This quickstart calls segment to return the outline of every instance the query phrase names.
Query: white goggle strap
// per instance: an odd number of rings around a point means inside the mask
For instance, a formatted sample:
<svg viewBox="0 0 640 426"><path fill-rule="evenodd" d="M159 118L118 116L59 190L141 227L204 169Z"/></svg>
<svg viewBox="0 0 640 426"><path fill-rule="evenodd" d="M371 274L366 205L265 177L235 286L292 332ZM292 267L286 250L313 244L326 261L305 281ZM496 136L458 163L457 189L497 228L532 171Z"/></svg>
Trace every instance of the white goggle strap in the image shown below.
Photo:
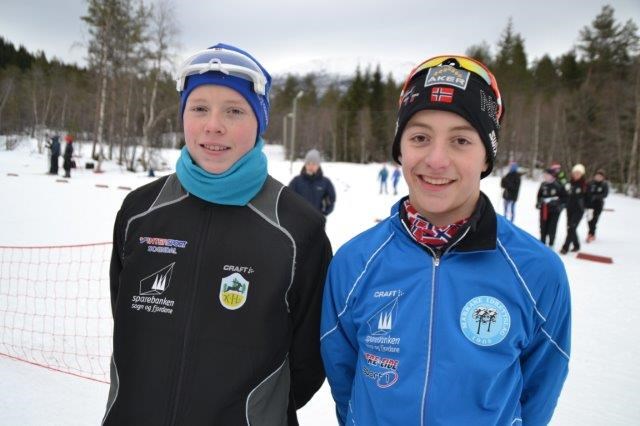
<svg viewBox="0 0 640 426"><path fill-rule="evenodd" d="M217 71L229 75L235 75L239 74L242 78L246 76L246 79L251 81L255 92L260 95L265 95L266 91L266 78L262 74L248 68L242 66L222 63L217 59L213 59L207 63L192 64L181 68L181 71L177 79L177 83L176 87L178 92L182 92L187 76L195 74L201 74L212 71Z"/></svg>

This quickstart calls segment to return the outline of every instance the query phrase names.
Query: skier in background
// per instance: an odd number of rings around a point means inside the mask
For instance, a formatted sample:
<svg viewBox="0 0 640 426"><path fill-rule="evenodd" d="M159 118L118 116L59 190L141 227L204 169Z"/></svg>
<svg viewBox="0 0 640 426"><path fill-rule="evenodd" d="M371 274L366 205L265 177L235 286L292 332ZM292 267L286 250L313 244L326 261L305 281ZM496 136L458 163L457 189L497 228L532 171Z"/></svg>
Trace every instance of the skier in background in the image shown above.
<svg viewBox="0 0 640 426"><path fill-rule="evenodd" d="M556 170L550 168L545 170L543 177L544 181L540 185L537 195L536 209L539 209L540 239L544 244L553 247L555 240L559 216L566 202L567 193L563 185L555 179Z"/></svg>
<svg viewBox="0 0 640 426"><path fill-rule="evenodd" d="M392 183L393 187L394 195L397 195L398 191L397 190L397 186L399 182L402 175L400 168L396 165L395 164L394 169L394 170L392 174Z"/></svg>
<svg viewBox="0 0 640 426"><path fill-rule="evenodd" d="M335 189L330 179L324 176L321 166L321 157L319 151L312 149L307 152L304 163L299 175L293 178L288 187L301 196L317 210L327 217L333 211L336 199Z"/></svg>
<svg viewBox="0 0 640 426"><path fill-rule="evenodd" d="M518 198L521 181L521 177L518 171L518 164L514 161L510 166L509 173L501 179L501 187L503 188L504 216L513 223L515 214L515 205Z"/></svg>
<svg viewBox="0 0 640 426"><path fill-rule="evenodd" d="M46 145L49 150L50 148L50 165L49 174L56 175L58 174L59 164L59 157L61 152L61 148L58 135L53 135L49 140Z"/></svg>
<svg viewBox="0 0 640 426"><path fill-rule="evenodd" d="M379 193L382 194L384 191L384 194L388 194L387 185L387 181L389 173L386 164L383 164L383 165L378 174L378 180L380 183Z"/></svg>
<svg viewBox="0 0 640 426"><path fill-rule="evenodd" d="M566 174L562 169L560 163L556 161L552 162L549 168L551 171L556 180L568 190L567 186L568 180Z"/></svg>
<svg viewBox="0 0 640 426"><path fill-rule="evenodd" d="M604 206L604 199L608 196L609 188L605 173L603 169L598 169L595 174L594 177L587 186L586 199L587 214L589 231L586 242L589 243L595 240L596 228L599 218Z"/></svg>
<svg viewBox="0 0 640 426"><path fill-rule="evenodd" d="M71 135L67 134L65 137L66 144L63 156L63 168L65 172L64 178L70 178L71 176L70 172L73 167L73 162L72 157L74 149L73 146L73 138Z"/></svg>
<svg viewBox="0 0 640 426"><path fill-rule="evenodd" d="M567 205L567 235L564 243L560 251L561 254L566 254L569 250L576 252L580 250L580 242L577 233L577 228L584 214L585 208L585 196L587 187L585 177L585 167L581 164L577 164L572 168Z"/></svg>

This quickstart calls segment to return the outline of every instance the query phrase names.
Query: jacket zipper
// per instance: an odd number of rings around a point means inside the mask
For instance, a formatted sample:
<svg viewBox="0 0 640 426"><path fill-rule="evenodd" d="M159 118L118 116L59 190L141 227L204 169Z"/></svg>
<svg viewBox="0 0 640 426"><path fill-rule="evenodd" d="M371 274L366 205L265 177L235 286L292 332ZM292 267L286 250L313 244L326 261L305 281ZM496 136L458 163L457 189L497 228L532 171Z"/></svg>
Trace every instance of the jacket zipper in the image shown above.
<svg viewBox="0 0 640 426"><path fill-rule="evenodd" d="M427 355L425 377L421 408L421 425L425 425L425 412L426 400L430 371L432 338L435 300L435 287L436 271L440 263L440 255L433 249L425 246L431 253L433 266L432 271L430 305L430 312L429 327L427 347Z"/></svg>
<svg viewBox="0 0 640 426"><path fill-rule="evenodd" d="M466 236L469 231L468 227L445 251L441 253L427 246L422 246L429 250L432 255L432 260L433 266L432 270L430 306L430 313L429 328L427 350L427 356L425 378L421 410L421 425L425 425L425 412L427 399L428 385L430 373L432 341L435 304L436 272L441 262L441 258L445 255Z"/></svg>
<svg viewBox="0 0 640 426"><path fill-rule="evenodd" d="M181 392L185 373L187 353L187 346L190 335L190 327L192 319L196 297L200 271L200 266L202 255L207 238L202 237L198 246L195 268L195 273L193 281L193 290L187 308L187 316L185 325L180 363L178 374L174 404L170 425L176 425ZM203 227L203 232L198 235L206 236L208 231L211 220L211 213L210 211Z"/></svg>
<svg viewBox="0 0 640 426"><path fill-rule="evenodd" d="M431 304L428 340L427 349L427 357L425 377L421 409L421 425L425 425L425 407L428 388L428 384L430 372L431 354L433 324L435 300L436 271L440 264L441 258L460 242L468 233L470 229L468 226L461 235L442 253L431 248L431 247L418 243L413 237L410 231L404 221L400 218L400 222L410 237L417 244L428 250L431 253L433 266L432 273L432 280L430 304Z"/></svg>

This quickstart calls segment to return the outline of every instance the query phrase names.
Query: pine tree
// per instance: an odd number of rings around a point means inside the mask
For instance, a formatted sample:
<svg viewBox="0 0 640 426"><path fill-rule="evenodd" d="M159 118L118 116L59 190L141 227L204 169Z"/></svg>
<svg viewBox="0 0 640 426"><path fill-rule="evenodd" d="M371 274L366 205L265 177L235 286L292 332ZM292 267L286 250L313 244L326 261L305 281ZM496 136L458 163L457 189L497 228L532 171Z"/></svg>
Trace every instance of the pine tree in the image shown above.
<svg viewBox="0 0 640 426"><path fill-rule="evenodd" d="M368 103L371 117L371 133L370 150L375 161L387 161L389 154L387 149L389 141L387 137L388 131L387 132L388 122L387 117L390 113L386 109L385 86L382 80L382 74L379 63L372 76L370 83Z"/></svg>

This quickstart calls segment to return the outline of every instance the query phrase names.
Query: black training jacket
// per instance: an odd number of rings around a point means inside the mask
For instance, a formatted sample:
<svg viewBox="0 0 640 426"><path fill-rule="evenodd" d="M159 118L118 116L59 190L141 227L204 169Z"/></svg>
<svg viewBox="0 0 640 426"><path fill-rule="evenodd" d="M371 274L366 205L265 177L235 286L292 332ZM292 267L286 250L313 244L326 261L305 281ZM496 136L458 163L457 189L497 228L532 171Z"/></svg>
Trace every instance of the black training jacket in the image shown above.
<svg viewBox="0 0 640 426"><path fill-rule="evenodd" d="M584 178L580 178L579 180L572 180L567 186L568 199L567 200L567 213L568 217L580 217L584 214L585 206L586 182Z"/></svg>
<svg viewBox="0 0 640 426"><path fill-rule="evenodd" d="M608 196L609 189L607 181L597 181L594 179L588 183L586 191L585 202L587 208L602 208L604 203L604 199Z"/></svg>
<svg viewBox="0 0 640 426"><path fill-rule="evenodd" d="M324 230L324 218L301 198L269 176L261 191L247 206L237 207L210 203L186 193L173 173L128 194L116 218L110 276L114 331L110 391L103 425L297 425L295 410L305 404L320 387L325 377L319 351L319 321L323 283L331 256L331 247Z"/></svg>

